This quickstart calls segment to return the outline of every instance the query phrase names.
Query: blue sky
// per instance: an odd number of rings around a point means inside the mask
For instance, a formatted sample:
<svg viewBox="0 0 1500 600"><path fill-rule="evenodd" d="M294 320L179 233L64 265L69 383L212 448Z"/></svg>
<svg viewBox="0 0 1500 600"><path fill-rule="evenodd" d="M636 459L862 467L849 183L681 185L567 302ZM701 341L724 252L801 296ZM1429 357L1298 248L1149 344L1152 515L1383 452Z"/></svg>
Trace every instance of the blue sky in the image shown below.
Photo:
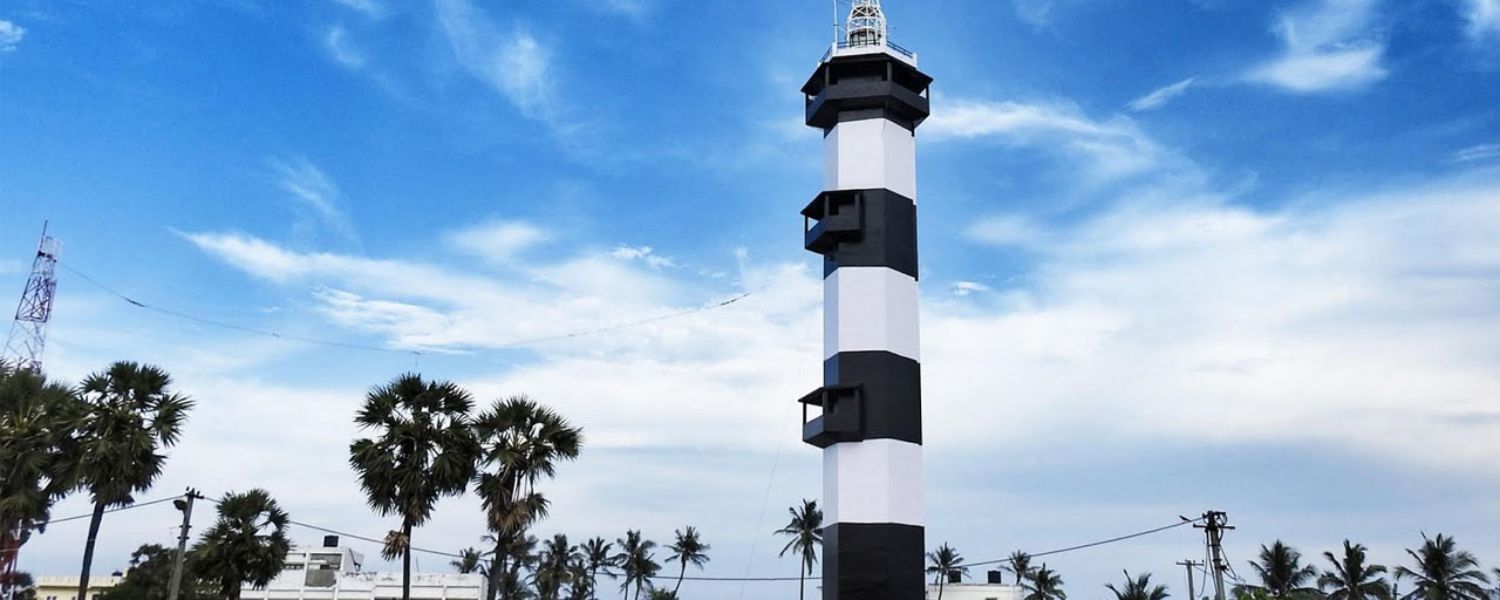
<svg viewBox="0 0 1500 600"><path fill-rule="evenodd" d="M617 538L629 526L662 541L678 526L697 525L715 547L711 575L794 574L766 533L784 524L785 506L820 492L819 453L798 441L794 399L818 383L820 288L815 258L800 249L800 208L821 187L819 134L801 126L800 85L828 44L828 5L816 2L237 0L130 3L6 0L0 7L0 290L20 291L41 221L50 219L67 265L142 301L209 319L396 352L342 350L256 336L138 310L64 271L47 359L51 372L70 380L124 357L164 365L200 406L153 498L193 485L211 493L266 486L300 519L377 535L394 524L368 513L344 461L362 391L408 368L467 384L484 400L524 392L556 405L588 429L586 454L548 487L557 509L539 532ZM1240 527L1228 540L1240 572L1258 544L1282 537L1313 556L1350 536L1392 562L1425 531L1453 533L1491 565L1500 564L1500 468L1500 235L1500 4L1493 0L889 1L894 35L936 79L933 115L919 136L930 543L951 542L973 561L1110 537L1219 507ZM1182 530L1132 544L1056 557L1073 598L1100 598L1121 567L1179 581L1177 560L1201 555L1201 540ZM175 515L152 507L106 519L98 565L116 569L139 542L168 540ZM453 550L478 542L477 500L448 500L416 543ZM23 566L41 573L72 573L83 530L61 524L31 546ZM513 348L511 343L667 315L750 292L731 307L570 340ZM790 588L699 583L692 598L783 597Z"/></svg>

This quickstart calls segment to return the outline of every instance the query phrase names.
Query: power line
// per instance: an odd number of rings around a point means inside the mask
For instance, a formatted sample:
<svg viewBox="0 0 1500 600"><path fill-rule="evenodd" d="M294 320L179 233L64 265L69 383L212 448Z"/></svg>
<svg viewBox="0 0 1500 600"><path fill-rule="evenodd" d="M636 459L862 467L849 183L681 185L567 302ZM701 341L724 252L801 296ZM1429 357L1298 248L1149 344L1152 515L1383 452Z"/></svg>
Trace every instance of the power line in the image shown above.
<svg viewBox="0 0 1500 600"><path fill-rule="evenodd" d="M175 318L213 327L282 340L336 348L422 357L433 353L416 350L357 344L295 335L272 330L255 328L203 317L147 303L130 296L91 277L66 263L58 262L63 269L111 295L137 308ZM469 350L492 350L511 349L592 336L679 318L731 306L762 290L753 290L744 292L728 299L653 317L560 334L512 341L469 348Z"/></svg>
<svg viewBox="0 0 1500 600"><path fill-rule="evenodd" d="M137 509L173 501L184 497L182 494L170 497L103 510L102 514L107 514ZM93 512L51 520L26 527L32 530L41 530L51 525L92 518ZM19 552L21 548L17 548L0 550L0 554Z"/></svg>

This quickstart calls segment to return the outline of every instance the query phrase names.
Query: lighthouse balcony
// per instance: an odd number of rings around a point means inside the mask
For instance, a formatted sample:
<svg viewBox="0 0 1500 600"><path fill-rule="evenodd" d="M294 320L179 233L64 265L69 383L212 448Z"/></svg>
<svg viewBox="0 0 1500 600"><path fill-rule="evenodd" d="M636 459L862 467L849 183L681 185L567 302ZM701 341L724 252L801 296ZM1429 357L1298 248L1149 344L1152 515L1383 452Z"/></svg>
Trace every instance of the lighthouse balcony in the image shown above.
<svg viewBox="0 0 1500 600"><path fill-rule="evenodd" d="M812 252L824 255L832 254L837 248L840 242L858 241L864 228L864 195L858 190L825 192L816 197L803 211L805 235L805 248Z"/></svg>
<svg viewBox="0 0 1500 600"><path fill-rule="evenodd" d="M837 443L863 440L863 398L859 385L841 385L820 388L798 400L803 406L803 438L805 443L822 448L826 448ZM821 413L809 420L809 407L821 407Z"/></svg>
<svg viewBox="0 0 1500 600"><path fill-rule="evenodd" d="M836 54L820 65L804 86L807 125L829 130L840 122L885 117L913 131L931 113L928 92L932 79L904 60L888 52L851 55Z"/></svg>

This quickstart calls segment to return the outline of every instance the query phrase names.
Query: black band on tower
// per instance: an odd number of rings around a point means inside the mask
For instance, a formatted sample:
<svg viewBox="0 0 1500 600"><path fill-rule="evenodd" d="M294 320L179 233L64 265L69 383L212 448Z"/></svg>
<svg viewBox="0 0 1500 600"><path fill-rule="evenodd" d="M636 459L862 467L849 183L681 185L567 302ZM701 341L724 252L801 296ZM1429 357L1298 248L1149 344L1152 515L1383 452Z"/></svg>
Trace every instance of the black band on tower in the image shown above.
<svg viewBox="0 0 1500 600"><path fill-rule="evenodd" d="M802 212L807 221L804 246L809 250L823 255L825 277L840 267L887 267L918 279L918 264L916 206L913 200L886 189L855 190L825 191L817 196Z"/></svg>
<svg viewBox="0 0 1500 600"><path fill-rule="evenodd" d="M913 131L931 114L926 93L933 79L914 67L890 55L884 53L834 57L820 65L802 89L806 99L806 122L809 126L821 128L825 133L841 122L878 118L885 118Z"/></svg>
<svg viewBox="0 0 1500 600"><path fill-rule="evenodd" d="M897 524L836 523L825 528L823 534L824 563L823 598L830 600L922 600L925 594L924 559L925 537L923 527Z"/></svg>

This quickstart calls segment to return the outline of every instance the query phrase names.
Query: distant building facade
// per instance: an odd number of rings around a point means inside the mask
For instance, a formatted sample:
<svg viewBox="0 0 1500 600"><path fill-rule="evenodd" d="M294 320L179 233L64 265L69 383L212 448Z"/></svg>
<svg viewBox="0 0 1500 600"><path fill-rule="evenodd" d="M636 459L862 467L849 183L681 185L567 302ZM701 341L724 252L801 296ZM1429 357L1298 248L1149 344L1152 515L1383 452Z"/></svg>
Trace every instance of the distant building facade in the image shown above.
<svg viewBox="0 0 1500 600"><path fill-rule="evenodd" d="M396 600L402 598L402 574L398 572L363 572L363 555L340 545L337 536L326 536L323 547L297 550L289 553L282 573L265 588L256 589L246 586L241 593L241 600ZM411 578L411 598L423 600L481 600L485 595L487 583L482 575L412 573Z"/></svg>
<svg viewBox="0 0 1500 600"><path fill-rule="evenodd" d="M1004 584L1004 573L1000 571L991 571L987 573L987 583L967 583L949 582L941 588L941 600L1022 600L1026 594L1026 590L1018 585ZM926 596L927 600L939 600L939 585L929 585Z"/></svg>
<svg viewBox="0 0 1500 600"><path fill-rule="evenodd" d="M36 599L41 600L78 600L78 594L79 578L75 576L40 576L36 582ZM84 600L95 600L104 590L114 587L124 580L121 576L90 576L88 594Z"/></svg>

